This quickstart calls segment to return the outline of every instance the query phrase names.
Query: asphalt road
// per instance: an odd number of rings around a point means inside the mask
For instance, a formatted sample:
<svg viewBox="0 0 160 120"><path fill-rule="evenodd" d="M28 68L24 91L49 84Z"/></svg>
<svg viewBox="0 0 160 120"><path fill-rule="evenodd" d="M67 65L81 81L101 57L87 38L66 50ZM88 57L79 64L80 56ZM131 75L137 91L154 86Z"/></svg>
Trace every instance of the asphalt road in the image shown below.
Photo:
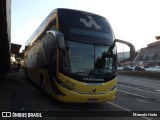
<svg viewBox="0 0 160 120"><path fill-rule="evenodd" d="M155 113L160 116L160 81L148 79L118 75L118 82L117 89L116 100L111 102L101 103L92 104L62 103L56 101L48 95L44 93L36 86L29 80L25 77L22 71L14 73L9 73L2 77L0 77L0 112L7 111L24 112L29 111L33 112L33 111L37 112L48 111L43 115L48 114L49 118L44 116L41 118L37 118L39 120L66 120L66 116L70 120L76 120L74 119L82 120L80 119L87 120L117 120L156 120L160 119L160 117L153 117L149 117L148 114L153 113L152 116ZM135 113L142 113L143 117L130 117L127 115L132 115ZM0 118L6 120L10 120L10 118ZM28 118L31 120L36 118ZM18 119L17 117L11 119ZM118 116L116 117L111 117L112 116ZM109 115L110 117L106 117ZM58 117L54 116L57 115ZM18 118L21 119L23 118Z"/></svg>

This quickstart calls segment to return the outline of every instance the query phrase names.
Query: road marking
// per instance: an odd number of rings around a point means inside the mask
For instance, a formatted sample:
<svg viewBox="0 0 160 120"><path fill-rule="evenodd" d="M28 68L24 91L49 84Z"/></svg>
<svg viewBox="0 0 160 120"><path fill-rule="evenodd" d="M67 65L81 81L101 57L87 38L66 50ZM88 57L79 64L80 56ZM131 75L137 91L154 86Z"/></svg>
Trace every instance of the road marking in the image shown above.
<svg viewBox="0 0 160 120"><path fill-rule="evenodd" d="M116 107L129 112L134 113L132 111L128 109L118 105L112 102L106 102ZM153 120L153 119L146 117L141 117L144 118L146 120Z"/></svg>
<svg viewBox="0 0 160 120"><path fill-rule="evenodd" d="M128 88L136 89L144 91L146 89L135 88L128 86L120 85L120 83L118 86L122 87L120 86ZM152 91L148 91L150 92L154 92L154 94L160 94L160 90L154 90ZM146 98L148 97L144 96L142 97ZM133 96L133 93L132 94ZM141 96L142 96L142 95L141 94Z"/></svg>
<svg viewBox="0 0 160 120"><path fill-rule="evenodd" d="M122 85L121 86L133 88L143 90L147 90L151 92L155 92L155 89L147 87L148 86L143 86L134 84L130 84L123 82L118 82L118 85Z"/></svg>
<svg viewBox="0 0 160 120"><path fill-rule="evenodd" d="M160 92L160 90L155 90L156 92Z"/></svg>
<svg viewBox="0 0 160 120"><path fill-rule="evenodd" d="M121 92L135 96L147 99L152 99L149 97L143 96L141 95L128 92L121 90L117 90L117 91Z"/></svg>
<svg viewBox="0 0 160 120"><path fill-rule="evenodd" d="M131 112L131 110L127 109L116 104L111 102L106 102L110 104L123 110Z"/></svg>

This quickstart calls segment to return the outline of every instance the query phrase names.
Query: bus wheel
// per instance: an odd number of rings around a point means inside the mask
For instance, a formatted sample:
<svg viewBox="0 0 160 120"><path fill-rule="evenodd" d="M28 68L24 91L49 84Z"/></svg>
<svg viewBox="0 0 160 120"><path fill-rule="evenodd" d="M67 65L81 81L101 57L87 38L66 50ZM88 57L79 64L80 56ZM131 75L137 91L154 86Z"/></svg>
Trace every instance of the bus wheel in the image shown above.
<svg viewBox="0 0 160 120"><path fill-rule="evenodd" d="M45 90L45 80L43 75L41 75L40 80L40 87L44 92Z"/></svg>

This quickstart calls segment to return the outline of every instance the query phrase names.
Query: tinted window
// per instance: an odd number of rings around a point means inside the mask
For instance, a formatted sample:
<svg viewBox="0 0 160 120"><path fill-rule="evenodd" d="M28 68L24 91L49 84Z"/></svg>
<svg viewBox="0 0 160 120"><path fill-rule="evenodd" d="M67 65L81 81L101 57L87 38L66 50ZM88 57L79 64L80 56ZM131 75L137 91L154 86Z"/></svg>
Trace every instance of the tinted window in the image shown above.
<svg viewBox="0 0 160 120"><path fill-rule="evenodd" d="M59 17L61 25L62 30L64 33L65 34L71 34L78 35L89 36L101 38L106 39L113 40L113 33L111 28L107 20L104 18L103 17L91 14L83 13L84 12L70 11L62 11L59 13Z"/></svg>

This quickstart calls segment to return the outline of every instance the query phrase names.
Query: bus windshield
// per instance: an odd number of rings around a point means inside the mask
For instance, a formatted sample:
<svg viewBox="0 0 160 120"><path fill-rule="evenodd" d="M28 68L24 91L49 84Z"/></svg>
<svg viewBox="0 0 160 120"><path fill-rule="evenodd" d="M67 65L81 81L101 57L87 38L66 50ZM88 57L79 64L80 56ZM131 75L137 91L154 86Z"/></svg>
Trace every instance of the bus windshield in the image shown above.
<svg viewBox="0 0 160 120"><path fill-rule="evenodd" d="M116 72L116 51L116 47L114 46L102 46L98 45L88 44L81 43L68 41L67 43L67 47L65 51L61 50L60 59L60 69L63 73L70 74L74 74L85 77L94 77L110 75Z"/></svg>
<svg viewBox="0 0 160 120"><path fill-rule="evenodd" d="M84 13L86 12L68 11L61 11L60 10L59 15L61 30L64 34L66 38L69 37L68 39L74 39L72 38L71 37L76 36L75 40L76 38L77 40L79 36L81 38L79 39L86 41L87 38L93 41L96 39L107 41L113 41L114 38L113 33L113 32L109 23L105 18L94 14ZM92 40L91 38L92 36Z"/></svg>

